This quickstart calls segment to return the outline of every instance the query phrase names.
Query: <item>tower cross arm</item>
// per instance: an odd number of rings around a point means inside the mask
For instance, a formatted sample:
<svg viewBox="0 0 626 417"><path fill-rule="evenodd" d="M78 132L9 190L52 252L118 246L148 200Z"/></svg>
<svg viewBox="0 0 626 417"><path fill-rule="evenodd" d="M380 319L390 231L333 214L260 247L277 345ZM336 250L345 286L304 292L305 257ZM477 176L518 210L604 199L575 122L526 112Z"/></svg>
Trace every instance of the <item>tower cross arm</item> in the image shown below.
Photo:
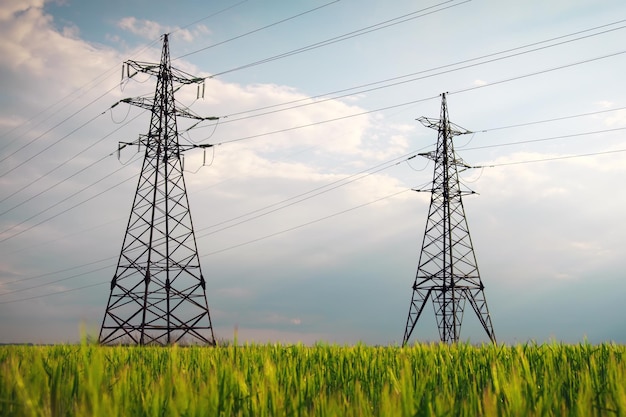
<svg viewBox="0 0 626 417"><path fill-rule="evenodd" d="M199 149L197 148L204 149L209 148L215 146L214 144L178 144L178 149L182 152L192 149Z"/></svg>
<svg viewBox="0 0 626 417"><path fill-rule="evenodd" d="M162 71L161 64L129 60L124 62L123 71L128 78L131 78L138 73L144 73L158 77ZM204 83L205 79L204 77L198 77L175 68L170 68L170 73L169 75L173 81L183 84L200 84ZM132 68L133 72L130 72Z"/></svg>
<svg viewBox="0 0 626 417"><path fill-rule="evenodd" d="M142 97L136 98L127 98L120 100L120 102L130 104L148 110L152 110L154 106L154 99L150 98ZM212 116L204 117L196 114L188 109L175 109L176 116L178 116L201 121L204 120L218 120L220 117Z"/></svg>
<svg viewBox="0 0 626 417"><path fill-rule="evenodd" d="M439 119L431 118L422 116L416 119L418 121L424 125L424 126L432 129L439 130L442 125L442 121ZM473 132L448 121L447 124L447 128L450 135L453 136L468 134L473 133Z"/></svg>
<svg viewBox="0 0 626 417"><path fill-rule="evenodd" d="M440 124L440 120L438 119L430 118L423 116L416 119L416 120L423 124L426 127L431 128L436 130L439 128Z"/></svg>

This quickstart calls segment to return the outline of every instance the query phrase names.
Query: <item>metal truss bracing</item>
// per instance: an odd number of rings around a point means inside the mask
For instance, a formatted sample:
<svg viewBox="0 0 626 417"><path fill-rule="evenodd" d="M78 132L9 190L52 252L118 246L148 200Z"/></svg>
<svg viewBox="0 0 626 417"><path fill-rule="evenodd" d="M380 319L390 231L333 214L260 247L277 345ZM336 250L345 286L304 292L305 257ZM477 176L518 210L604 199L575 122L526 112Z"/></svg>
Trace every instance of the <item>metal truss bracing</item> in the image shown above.
<svg viewBox="0 0 626 417"><path fill-rule="evenodd" d="M109 299L99 336L100 344L167 345L177 343L215 345L215 340L206 295L206 282L201 270L199 258L182 168L181 153L185 148L179 144L176 115L188 115L176 109L174 97L174 82L186 84L204 82L171 68L167 35L164 35L161 64L126 63L129 68L157 76L157 84L153 101L124 100L141 107L148 101L152 112L149 133L140 137L136 143L146 150L133 204L115 274L111 282Z"/></svg>
<svg viewBox="0 0 626 417"><path fill-rule="evenodd" d="M415 282L403 339L403 345L407 344L426 305L430 299L433 305L441 342L452 343L458 342L464 313L467 302L471 306L491 341L495 343L496 339L487 305L464 210L462 196L473 192L461 190L458 174L458 166L469 168L455 153L452 140L454 136L470 132L449 122L445 93L443 93L440 119L418 118L421 123L438 131L437 151L421 155L434 160L435 165L431 190L416 190L431 192L430 205Z"/></svg>

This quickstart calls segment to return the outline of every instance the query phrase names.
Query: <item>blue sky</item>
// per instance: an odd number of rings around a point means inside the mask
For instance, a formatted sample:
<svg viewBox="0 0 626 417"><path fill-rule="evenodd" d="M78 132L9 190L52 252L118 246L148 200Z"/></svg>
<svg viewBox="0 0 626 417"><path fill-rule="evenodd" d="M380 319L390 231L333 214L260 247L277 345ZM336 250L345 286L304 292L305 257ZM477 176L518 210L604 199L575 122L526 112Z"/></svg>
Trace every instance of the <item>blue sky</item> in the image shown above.
<svg viewBox="0 0 626 417"><path fill-rule="evenodd" d="M485 167L461 173L464 184L478 193L463 200L497 339L507 343L551 340L626 343L625 303L626 223L620 220L626 201L623 184L626 173L626 100L624 96L626 5L621 1L464 1L259 1L108 1L106 7L84 1L1 0L0 5L0 255L0 342L68 342L99 330L140 167L140 156L129 150L116 157L117 141L131 141L148 129L149 115L123 105L110 109L119 99L153 93L154 80L144 75L120 84L123 60L159 61L161 33L170 33L173 66L207 78L205 98L197 101L195 89L183 88L177 94L178 101L199 114L222 117L218 126L204 125L180 139L217 144L207 156L212 165L202 167L202 152L185 155L186 180L216 337L253 341L364 343L401 343L428 210L428 196L409 190L430 183L433 167L427 160L403 156L432 149L437 135L414 120L421 116L438 117L441 92L447 92L451 121L476 133L456 138L456 150L467 163ZM428 308L412 336L416 340L437 340L433 309ZM477 320L467 311L460 338L477 342L487 340ZM348 35L355 36L262 64L250 64ZM316 189L326 191L303 199L283 201Z"/></svg>

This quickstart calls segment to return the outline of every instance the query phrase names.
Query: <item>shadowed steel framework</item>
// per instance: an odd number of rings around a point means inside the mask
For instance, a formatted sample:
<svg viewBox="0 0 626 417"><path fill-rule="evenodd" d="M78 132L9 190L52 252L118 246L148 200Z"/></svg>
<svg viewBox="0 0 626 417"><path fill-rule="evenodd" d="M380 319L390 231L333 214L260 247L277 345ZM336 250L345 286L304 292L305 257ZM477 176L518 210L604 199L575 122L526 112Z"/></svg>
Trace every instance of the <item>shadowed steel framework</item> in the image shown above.
<svg viewBox="0 0 626 417"><path fill-rule="evenodd" d="M176 116L181 116L199 120L216 119L199 117L187 109L176 109L174 97L174 85L195 84L203 88L204 79L195 77L171 67L167 33L164 37L160 64L127 61L123 69L129 78L140 72L156 76L157 82L154 99L136 98L120 100L152 111L149 133L130 143L120 143L120 149L133 143L145 149L145 155L117 267L110 286L110 294L99 336L100 344L150 344L165 345L180 343L215 345L215 341L206 294L206 282L201 269L183 173L181 153L190 148L205 148L212 145L179 145Z"/></svg>
<svg viewBox="0 0 626 417"><path fill-rule="evenodd" d="M427 127L436 129L438 133L436 151L422 154L435 162L433 179L430 190L415 190L431 192L430 207L415 281L412 287L413 291L403 339L403 345L407 344L426 305L430 299L433 305L441 342L450 343L458 342L466 303L470 304L491 341L495 343L496 339L487 305L463 206L462 196L474 192L461 190L458 174L458 167L471 168L455 155L452 137L470 132L449 122L446 95L442 94L440 120L423 117L416 119Z"/></svg>

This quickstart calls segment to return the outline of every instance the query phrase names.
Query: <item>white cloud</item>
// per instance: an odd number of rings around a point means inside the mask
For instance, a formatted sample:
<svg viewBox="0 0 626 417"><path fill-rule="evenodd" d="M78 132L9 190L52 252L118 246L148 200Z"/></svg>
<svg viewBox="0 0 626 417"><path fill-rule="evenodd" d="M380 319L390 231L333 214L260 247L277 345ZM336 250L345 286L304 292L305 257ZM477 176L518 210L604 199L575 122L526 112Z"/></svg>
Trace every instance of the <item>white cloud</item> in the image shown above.
<svg viewBox="0 0 626 417"><path fill-rule="evenodd" d="M157 39L164 33L168 33L170 29L162 25L157 22L144 19L138 19L134 17L126 17L119 20L117 24L118 27L140 36L146 39Z"/></svg>
<svg viewBox="0 0 626 417"><path fill-rule="evenodd" d="M197 39L197 37L209 35L211 32L205 25L196 25L193 30L186 29L182 29L178 27L163 25L155 21L144 19L138 19L135 17L129 16L131 17L124 17L117 22L118 27L133 34L149 40L157 39L162 35L166 33L176 34L175 36L187 42L191 42Z"/></svg>

